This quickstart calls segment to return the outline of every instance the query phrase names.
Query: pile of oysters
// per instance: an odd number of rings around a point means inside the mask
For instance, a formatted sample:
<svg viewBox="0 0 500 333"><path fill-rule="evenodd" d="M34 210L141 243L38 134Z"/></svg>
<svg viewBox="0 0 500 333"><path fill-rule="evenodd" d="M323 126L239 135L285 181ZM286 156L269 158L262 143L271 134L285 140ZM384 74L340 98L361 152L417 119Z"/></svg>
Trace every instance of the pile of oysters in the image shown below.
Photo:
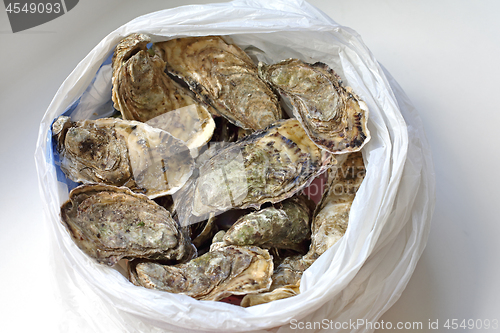
<svg viewBox="0 0 500 333"><path fill-rule="evenodd" d="M352 202L365 174L361 149L370 139L367 123L368 111L366 104L348 87L343 86L340 77L325 63L308 63L298 59L289 59L273 64L256 63L238 46L219 36L189 37L154 43L145 34L131 34L116 46L112 60L112 97L117 117L75 121L63 115L56 119L52 127L61 169L70 180L84 184L73 189L61 209L62 222L79 248L98 262L107 265L126 264L130 281L137 286L187 295L200 300L227 300L236 296L245 307L298 295L302 273L322 254L345 234ZM320 196L311 199L310 190L313 185L321 188Z"/></svg>

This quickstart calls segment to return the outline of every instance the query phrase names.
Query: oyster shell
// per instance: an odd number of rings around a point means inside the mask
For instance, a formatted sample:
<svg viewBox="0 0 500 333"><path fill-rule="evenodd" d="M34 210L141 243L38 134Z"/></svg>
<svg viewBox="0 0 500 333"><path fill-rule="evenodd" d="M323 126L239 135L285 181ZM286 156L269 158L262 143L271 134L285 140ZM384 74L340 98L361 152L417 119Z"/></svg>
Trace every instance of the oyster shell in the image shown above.
<svg viewBox="0 0 500 333"><path fill-rule="evenodd" d="M187 147L168 133L139 122L110 118L72 122L68 117L60 116L53 125L53 134L57 141L57 148L60 157L62 170L72 181L87 183L101 183L118 186L124 185L134 190L145 194L152 198L163 195L175 193L179 188L183 186L193 172L194 162Z"/></svg>
<svg viewBox="0 0 500 333"><path fill-rule="evenodd" d="M300 293L300 283L303 272L315 261L302 256L295 256L293 257L287 257L275 270L272 276L272 283L268 292L246 295L241 302L241 306L248 307L294 296Z"/></svg>
<svg viewBox="0 0 500 333"><path fill-rule="evenodd" d="M199 148L203 146L211 139L215 128L215 124L209 112L202 108L193 104L162 114L145 122L150 126L161 129L169 133L174 137L184 142L188 148L196 152L198 147Z"/></svg>
<svg viewBox="0 0 500 333"><path fill-rule="evenodd" d="M365 169L363 159L361 152L357 152L348 155L346 161L339 167L332 170L329 175L329 179L330 185L327 193L325 193L316 210L312 225L311 247L308 256L315 259L336 243L345 233L348 225L349 215L352 203L365 175Z"/></svg>
<svg viewBox="0 0 500 333"><path fill-rule="evenodd" d="M294 256L285 258L281 264L276 268L272 276L273 282L269 290L273 290L284 287L299 284L303 272L313 264L314 260L308 254L304 256Z"/></svg>
<svg viewBox="0 0 500 333"><path fill-rule="evenodd" d="M163 265L152 262L130 262L130 280L136 285L152 289L156 289L174 293L181 293L200 300L210 300L217 301L232 295L239 295L256 293L268 290L271 283L271 277L273 269L273 263L268 251L255 247L246 247L229 246L207 253L186 263L172 266Z"/></svg>
<svg viewBox="0 0 500 333"><path fill-rule="evenodd" d="M267 84L259 78L257 68L248 55L236 45L226 43L220 36L207 36L203 37L178 38L165 42L157 43L153 45L154 52L162 57L167 64L168 72L184 80L200 99L216 109L217 113L225 117L234 124L245 129L263 129L282 118L282 112L276 96Z"/></svg>
<svg viewBox="0 0 500 333"><path fill-rule="evenodd" d="M314 204L308 200L306 196L295 196L273 206L245 215L238 219L224 235L220 246L235 245L243 246L246 245L253 245L265 248L292 249L298 251L303 251L305 244L310 238L310 219Z"/></svg>
<svg viewBox="0 0 500 333"><path fill-rule="evenodd" d="M76 182L99 182L111 184L118 186L125 185L133 185L132 173L126 140L118 135L116 131L111 128L104 126L93 126L92 122L83 122L75 123L71 122L70 118L65 116L61 116L52 124L52 132L57 142L57 150L59 154L61 164L61 168L68 178Z"/></svg>
<svg viewBox="0 0 500 333"><path fill-rule="evenodd" d="M288 285L284 287L278 288L266 293L254 294L246 295L241 301L240 306L244 307L248 307L266 303L277 300L282 299L288 298L300 294L300 281L293 285Z"/></svg>
<svg viewBox="0 0 500 333"><path fill-rule="evenodd" d="M181 261L190 257L194 250L188 238L183 235L177 222L173 220L169 212L144 195L134 193L124 187L118 187L106 185L81 185L70 192L68 201L61 206L61 217L63 222L77 246L88 255L103 264L114 265L121 259L144 258L152 259Z"/></svg>
<svg viewBox="0 0 500 333"><path fill-rule="evenodd" d="M259 75L291 100L293 107L293 113L299 120L312 140L322 148L334 153L341 153L358 151L370 140L370 134L367 126L368 106L348 88L343 88L340 77L327 65L319 62L313 64L309 64L297 59L288 59L272 65L259 64Z"/></svg>
<svg viewBox="0 0 500 333"><path fill-rule="evenodd" d="M147 45L151 40L147 35L143 34L134 33L123 39L118 44L115 49L112 59L112 68L113 72L112 81L112 85L116 86L117 74L121 67L128 59L141 50L147 50Z"/></svg>
<svg viewBox="0 0 500 333"><path fill-rule="evenodd" d="M168 132L176 138L182 140L191 149L197 148L207 143L212 136L215 126L213 119L206 107L195 99L193 93L172 79L164 72L166 64L158 55L151 55L147 48L150 38L142 34L134 34L125 38L117 45L113 59L113 87L112 98L116 109L121 112L123 119L145 122L154 127L160 128Z"/></svg>
<svg viewBox="0 0 500 333"><path fill-rule="evenodd" d="M364 178L365 172L363 160L361 152L349 153L343 164L330 172L329 177L329 187L316 209L312 227L311 245L307 254L303 256L286 257L275 270L272 277L273 281L268 292L262 294L245 296L241 302L242 306L250 306L289 297L299 293L300 282L303 272L313 264L316 259L339 240L345 233L347 228L350 210L356 193Z"/></svg>
<svg viewBox="0 0 500 333"><path fill-rule="evenodd" d="M192 214L199 216L214 212L222 212L234 208L259 208L261 204L267 202L276 203L292 196L299 191L309 185L316 176L324 172L333 158L331 154L317 147L307 136L297 120L293 119L287 119L279 122L265 130L252 133L241 140L222 149L199 168L199 177L195 183L192 196Z"/></svg>

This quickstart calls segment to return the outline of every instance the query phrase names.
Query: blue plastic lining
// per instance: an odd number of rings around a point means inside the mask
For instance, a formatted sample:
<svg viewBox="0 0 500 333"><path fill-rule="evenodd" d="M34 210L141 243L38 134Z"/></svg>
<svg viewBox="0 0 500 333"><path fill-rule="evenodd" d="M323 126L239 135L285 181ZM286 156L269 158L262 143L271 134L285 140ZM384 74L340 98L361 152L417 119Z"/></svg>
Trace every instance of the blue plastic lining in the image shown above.
<svg viewBox="0 0 500 333"><path fill-rule="evenodd" d="M69 192L70 191L81 184L73 181L66 177L66 176L60 167L60 157L57 151L57 142L52 133L52 126L57 118L52 121L51 125L47 134L47 140L50 144L47 145L46 157L47 161L55 167L56 173L57 181L67 184ZM62 115L65 116L71 117L73 112L79 104L81 100L81 95L77 100L64 111ZM89 87L93 85L100 70L103 66L111 64L112 60L113 52L110 53L110 54L103 62L96 73L96 74L89 85Z"/></svg>

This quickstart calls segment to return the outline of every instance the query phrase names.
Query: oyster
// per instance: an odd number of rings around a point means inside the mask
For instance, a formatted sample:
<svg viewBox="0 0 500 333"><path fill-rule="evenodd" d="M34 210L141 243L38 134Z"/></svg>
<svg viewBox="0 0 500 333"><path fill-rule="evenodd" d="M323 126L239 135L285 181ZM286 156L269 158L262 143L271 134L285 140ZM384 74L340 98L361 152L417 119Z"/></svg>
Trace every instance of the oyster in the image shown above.
<svg viewBox="0 0 500 333"><path fill-rule="evenodd" d="M187 147L183 143L164 131L153 128L143 123L110 118L72 122L68 117L60 116L53 125L53 134L57 141L57 149L60 157L62 170L72 181L87 183L101 183L118 186L124 185L138 192L144 193L151 198L176 192L188 179L194 170L194 162Z"/></svg>
<svg viewBox="0 0 500 333"><path fill-rule="evenodd" d="M204 105L195 100L193 93L173 80L164 72L166 64L158 55L151 55L147 48L150 38L142 34L133 34L124 39L117 45L113 58L113 89L112 98L116 109L121 112L123 119L145 122L154 127L160 128L168 132L176 138L182 140L191 149L197 148L207 143L213 134L215 124L210 113Z"/></svg>
<svg viewBox="0 0 500 333"><path fill-rule="evenodd" d="M329 181L330 185L317 208L314 217L312 227L311 245L307 254L303 256L287 257L275 270L272 277L273 281L268 292L262 294L245 296L242 301L242 306L250 306L292 296L299 293L300 282L303 272L313 264L316 259L339 240L345 233L347 228L350 210L355 195L365 176L364 164L361 152L349 154L342 165L334 169L329 175Z"/></svg>
<svg viewBox="0 0 500 333"><path fill-rule="evenodd" d="M265 82L259 78L257 67L246 53L237 46L226 42L218 36L178 38L165 42L157 43L153 45L154 52L162 57L167 64L167 71L185 81L198 98L211 106L220 114L239 127L256 130L263 129L282 118L282 112L276 96Z"/></svg>
<svg viewBox="0 0 500 333"><path fill-rule="evenodd" d="M274 290L280 288L288 286L296 285L300 285L300 280L303 272L313 264L314 260L310 256L310 251L307 255L303 256L298 255L285 258L283 261L275 270L272 277L273 281L270 290Z"/></svg>
<svg viewBox="0 0 500 333"><path fill-rule="evenodd" d="M346 161L339 167L332 170L329 175L329 179L330 185L327 193L325 193L316 210L312 226L311 246L308 255L311 258L315 259L336 243L345 234L348 224L349 214L352 203L365 175L365 169L363 159L361 152L357 152L348 155Z"/></svg>
<svg viewBox="0 0 500 333"><path fill-rule="evenodd" d="M268 292L256 294L249 294L244 297L241 302L241 306L246 307L257 305L280 299L282 299L294 296L300 293L300 283L303 272L315 261L303 256L295 256L293 257L287 257L275 270L272 276L272 283Z"/></svg>
<svg viewBox="0 0 500 333"><path fill-rule="evenodd" d="M317 147L307 136L297 120L290 119L281 121L265 130L252 133L241 140L222 149L199 168L199 176L194 186L193 193L190 198L192 202L192 214L199 216L210 213L227 211L232 208L259 208L261 204L268 202L275 203L288 198L309 185L316 176L324 172L331 162L333 155Z"/></svg>
<svg viewBox="0 0 500 333"><path fill-rule="evenodd" d="M352 92L350 87L343 88L340 77L327 65L319 62L313 64L309 64L297 59L288 59L272 65L259 64L259 75L291 100L293 107L293 113L299 120L312 140L322 148L334 153L341 153L358 151L370 140L370 134L367 126L368 110L367 105L357 96Z"/></svg>
<svg viewBox="0 0 500 333"><path fill-rule="evenodd" d="M188 238L183 235L177 222L173 220L169 212L142 194L137 194L124 187L118 187L106 185L81 185L70 192L68 201L61 206L61 219L74 241L82 251L99 262L109 265L113 265L123 258L141 258L182 261L189 258L194 250Z"/></svg>
<svg viewBox="0 0 500 333"><path fill-rule="evenodd" d="M273 263L268 251L255 247L246 247L228 246L215 251L207 253L186 263L172 266L163 265L152 262L141 262L137 263L134 261L130 263L130 281L136 285L152 289L157 289L173 293L181 293L200 300L210 300L217 301L232 295L239 295L257 293L268 290L271 283L271 277L273 269Z"/></svg>
<svg viewBox="0 0 500 333"><path fill-rule="evenodd" d="M246 295L241 301L240 306L244 307L248 307L271 302L276 300L288 298L300 294L300 281L293 285L289 285L279 288L273 290L269 292L257 294Z"/></svg>
<svg viewBox="0 0 500 333"><path fill-rule="evenodd" d="M112 85L116 86L117 74L122 65L131 57L136 53L142 50L147 50L147 45L151 40L147 35L134 33L125 38L116 46L112 59L112 68L113 72L112 81Z"/></svg>
<svg viewBox="0 0 500 333"><path fill-rule="evenodd" d="M236 245L242 246L247 245L252 245L267 248L292 249L298 251L302 251L307 242L310 238L310 218L313 207L313 203L308 201L307 197L303 196L295 196L273 206L245 215L238 219L224 235L219 246Z"/></svg>
<svg viewBox="0 0 500 333"><path fill-rule="evenodd" d="M94 126L93 122L79 122L78 124L71 122L70 118L65 116L61 116L52 124L52 133L57 142L57 150L59 154L61 164L61 168L68 178L76 182L99 182L111 184L118 186L125 185L133 185L132 173L126 140L120 137L116 131L111 128L105 126Z"/></svg>

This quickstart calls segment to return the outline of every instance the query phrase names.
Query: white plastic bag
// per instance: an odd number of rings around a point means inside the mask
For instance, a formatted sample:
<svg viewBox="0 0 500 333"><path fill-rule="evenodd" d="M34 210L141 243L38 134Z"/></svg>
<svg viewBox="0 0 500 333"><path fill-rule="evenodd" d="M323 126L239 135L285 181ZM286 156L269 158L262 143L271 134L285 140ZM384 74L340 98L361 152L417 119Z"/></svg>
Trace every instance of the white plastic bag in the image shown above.
<svg viewBox="0 0 500 333"><path fill-rule="evenodd" d="M418 116L400 87L380 66L355 32L336 23L319 10L303 1L274 1L242 0L220 4L179 7L142 16L126 24L108 35L80 63L61 86L42 120L35 157L37 165L41 192L52 237L54 271L68 312L64 322L68 331L121 332L238 332L257 331L290 332L309 322L329 331L373 332L364 324L346 327L345 322L362 320L374 323L399 297L411 276L426 243L435 200L434 177L430 151ZM177 37L203 35L226 35L243 48L250 46L254 56L269 63L295 56L309 62L322 61L331 66L368 105L370 110L369 127L373 139L363 148L367 174L352 206L348 231L344 237L317 260L303 275L300 295L290 298L248 308L244 308L220 302L198 301L187 296L140 288L133 285L117 270L94 262L77 248L60 222L59 208L68 196L68 185L58 180L58 170L55 166L50 127L54 119L65 112L75 119L103 117L111 111L111 75L109 60L115 46L124 37L135 32L149 34L154 42Z"/></svg>

